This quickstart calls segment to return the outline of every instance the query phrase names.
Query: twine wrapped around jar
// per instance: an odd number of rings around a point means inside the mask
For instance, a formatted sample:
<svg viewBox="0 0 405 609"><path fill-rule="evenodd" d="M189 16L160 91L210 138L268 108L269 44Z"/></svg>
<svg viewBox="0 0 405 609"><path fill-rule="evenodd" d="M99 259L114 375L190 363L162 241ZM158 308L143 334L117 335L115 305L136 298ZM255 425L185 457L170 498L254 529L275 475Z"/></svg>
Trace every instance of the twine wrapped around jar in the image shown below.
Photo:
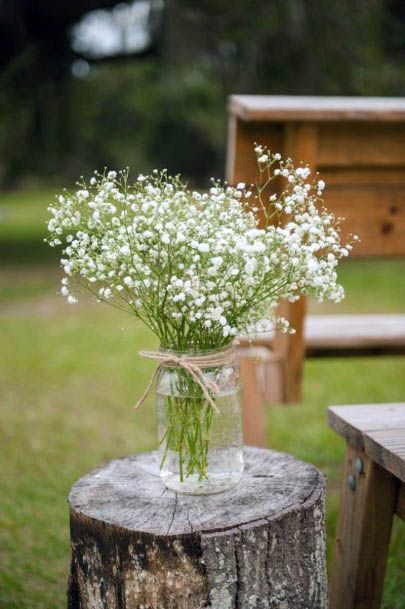
<svg viewBox="0 0 405 609"><path fill-rule="evenodd" d="M216 412L219 412L213 397L219 393L219 389L216 383L207 377L203 371L206 368L211 368L233 364L235 359L234 348L230 347L228 348L204 354L193 355L189 354L182 354L178 355L172 352L162 350L156 351L140 351L139 355L147 359L152 359L160 363L153 373L147 386L143 394L134 406L135 409L142 405L149 393L156 377L161 368L166 367L175 367L184 369L200 387L204 396Z"/></svg>

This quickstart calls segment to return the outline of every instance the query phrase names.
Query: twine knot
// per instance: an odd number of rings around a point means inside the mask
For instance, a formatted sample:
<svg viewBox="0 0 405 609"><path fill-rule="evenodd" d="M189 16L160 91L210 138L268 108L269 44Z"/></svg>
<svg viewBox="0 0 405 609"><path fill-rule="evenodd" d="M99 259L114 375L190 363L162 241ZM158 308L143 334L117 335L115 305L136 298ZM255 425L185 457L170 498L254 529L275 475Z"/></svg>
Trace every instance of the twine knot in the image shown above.
<svg viewBox="0 0 405 609"><path fill-rule="evenodd" d="M219 412L215 402L212 396L218 395L220 390L216 382L209 378L203 371L205 368L218 367L234 363L234 351L233 346L225 349L197 355L183 354L177 354L173 352L161 350L159 351L140 351L139 355L147 359L153 359L159 363L151 377L149 382L143 394L134 406L135 410L143 404L151 389L154 381L157 375L162 368L167 367L181 368L187 372L201 389L204 396L216 412Z"/></svg>

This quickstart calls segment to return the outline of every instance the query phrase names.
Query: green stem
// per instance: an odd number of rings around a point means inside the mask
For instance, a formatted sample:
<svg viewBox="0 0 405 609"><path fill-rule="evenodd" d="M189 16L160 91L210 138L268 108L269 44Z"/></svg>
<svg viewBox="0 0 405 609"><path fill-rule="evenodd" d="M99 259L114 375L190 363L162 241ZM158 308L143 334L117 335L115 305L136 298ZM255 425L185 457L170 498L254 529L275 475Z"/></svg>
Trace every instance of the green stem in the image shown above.
<svg viewBox="0 0 405 609"><path fill-rule="evenodd" d="M175 376L176 380L172 388L174 395L165 396L164 405L166 412L167 428L160 442L164 451L161 460L161 467L163 467L169 451L177 453L179 476L181 483L187 477L198 474L199 481L207 478L208 458L208 453L210 445L210 437L213 421L213 408L203 395L201 388L186 372L179 370Z"/></svg>

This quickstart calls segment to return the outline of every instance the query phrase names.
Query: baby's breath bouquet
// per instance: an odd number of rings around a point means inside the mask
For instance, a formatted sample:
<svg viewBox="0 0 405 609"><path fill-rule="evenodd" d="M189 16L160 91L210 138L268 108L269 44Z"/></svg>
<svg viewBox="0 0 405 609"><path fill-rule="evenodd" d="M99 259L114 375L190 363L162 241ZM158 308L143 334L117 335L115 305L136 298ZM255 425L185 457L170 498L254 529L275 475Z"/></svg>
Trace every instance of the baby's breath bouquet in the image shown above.
<svg viewBox="0 0 405 609"><path fill-rule="evenodd" d="M345 294L337 279L336 268L340 258L348 255L351 245L341 245L338 221L322 207L323 180L311 179L309 167L298 166L261 146L257 146L258 178L256 186L240 184L235 187L214 181L207 193L191 191L179 176L171 177L163 170L131 180L128 171L95 173L88 183L82 181L74 195L64 191L49 208L52 217L48 224L50 246L63 246L62 264L64 271L61 292L70 303L76 303L80 288L87 288L98 300L129 312L148 326L158 338L161 348L160 352L143 354L159 360L158 394L160 386L164 413L160 441L162 472L175 469L179 485L191 480L203 486L210 477L211 457L223 442L222 449L228 450L227 439L215 432L215 419L228 416L240 431L240 416L235 414L234 400L230 416L222 397L233 392L220 390L233 375L230 346L238 335L267 328L269 323L285 331L291 331L286 320L277 317L276 308L281 299L297 300L301 295L310 295L321 301L326 298L338 302ZM237 477L241 475L243 464L240 451ZM270 192L272 180L277 180L277 193ZM242 449L239 439L235 450Z"/></svg>

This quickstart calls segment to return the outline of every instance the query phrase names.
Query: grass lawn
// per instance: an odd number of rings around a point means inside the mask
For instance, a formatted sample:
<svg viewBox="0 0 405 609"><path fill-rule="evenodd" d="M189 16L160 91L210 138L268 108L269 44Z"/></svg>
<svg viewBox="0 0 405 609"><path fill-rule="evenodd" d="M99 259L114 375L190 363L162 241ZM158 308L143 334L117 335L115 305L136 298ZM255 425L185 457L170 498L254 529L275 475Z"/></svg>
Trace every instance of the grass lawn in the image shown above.
<svg viewBox="0 0 405 609"><path fill-rule="evenodd" d="M0 270L0 392L0 427L2 456L0 472L1 503L0 518L0 609L53 609L65 606L65 593L69 564L69 545L67 493L77 478L107 459L154 447L156 442L153 400L148 400L137 413L131 407L145 386L154 364L137 357L137 350L155 345L152 336L138 323L102 306L85 303L70 308L56 296L58 276L57 268L39 247L30 248L41 237L43 212L36 213L32 195L0 197L0 253L7 251L6 263ZM300 406L277 406L268 409L268 445L314 463L328 476L327 522L329 547L334 533L339 500L338 495L345 443L326 426L326 405L335 403L403 401L405 394L405 357L309 360L305 369L304 400ZM405 300L405 263L401 261L383 262L350 262L342 269L342 280L347 287L348 301L331 310L344 312L403 311ZM405 524L396 521L393 533L383 604L384 609L405 609ZM13 259L3 240L18 255ZM47 193L40 193L36 200L42 203ZM31 210L30 220L25 216L24 209ZM1 221L7 216L8 229Z"/></svg>

